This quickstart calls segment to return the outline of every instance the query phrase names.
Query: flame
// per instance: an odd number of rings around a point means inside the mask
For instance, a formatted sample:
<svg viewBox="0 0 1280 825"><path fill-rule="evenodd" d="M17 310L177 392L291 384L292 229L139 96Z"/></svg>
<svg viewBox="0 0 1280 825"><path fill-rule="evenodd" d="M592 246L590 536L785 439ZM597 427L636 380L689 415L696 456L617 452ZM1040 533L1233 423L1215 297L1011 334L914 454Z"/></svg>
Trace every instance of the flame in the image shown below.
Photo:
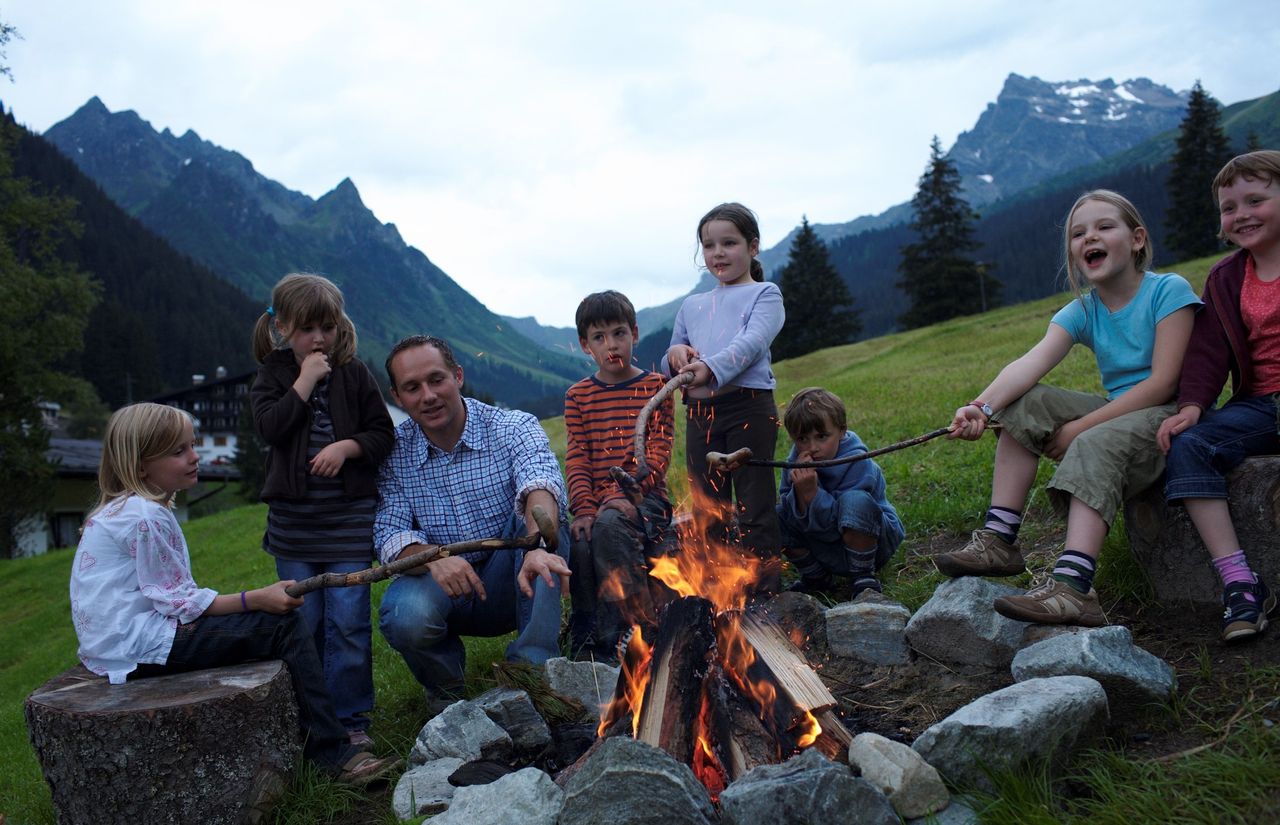
<svg viewBox="0 0 1280 825"><path fill-rule="evenodd" d="M814 744L822 731L821 726L815 717L809 711L805 711L804 717L798 725L804 729L797 737L797 746L802 749L807 748Z"/></svg>
<svg viewBox="0 0 1280 825"><path fill-rule="evenodd" d="M621 665L620 682L623 686L623 693L604 710L597 731L597 736L603 736L606 730L618 719L624 716L628 711L632 711L632 736L636 736L644 693L649 681L649 665L652 655L652 649L643 636L641 629L638 625L632 628L632 635Z"/></svg>

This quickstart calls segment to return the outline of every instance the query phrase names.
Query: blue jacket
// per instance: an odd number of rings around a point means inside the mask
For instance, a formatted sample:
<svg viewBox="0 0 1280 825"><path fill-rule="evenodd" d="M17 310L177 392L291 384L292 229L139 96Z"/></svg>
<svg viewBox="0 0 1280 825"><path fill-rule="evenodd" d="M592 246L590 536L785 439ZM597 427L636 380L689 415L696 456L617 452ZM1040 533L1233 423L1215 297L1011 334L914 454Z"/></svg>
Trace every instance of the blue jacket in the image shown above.
<svg viewBox="0 0 1280 825"><path fill-rule="evenodd" d="M865 491L875 499L885 518L887 528L891 524L901 538L905 533L895 509L886 499L886 483L882 472L873 459L864 460L817 469L819 488L806 513L802 516L797 510L795 493L792 485L789 470L782 474L779 509L784 508L790 516L817 530L835 523L838 515L837 500L842 493L856 489ZM840 443L835 457L839 458L868 452L867 447L853 431L847 431ZM788 456L788 462L797 461L797 450L793 444Z"/></svg>

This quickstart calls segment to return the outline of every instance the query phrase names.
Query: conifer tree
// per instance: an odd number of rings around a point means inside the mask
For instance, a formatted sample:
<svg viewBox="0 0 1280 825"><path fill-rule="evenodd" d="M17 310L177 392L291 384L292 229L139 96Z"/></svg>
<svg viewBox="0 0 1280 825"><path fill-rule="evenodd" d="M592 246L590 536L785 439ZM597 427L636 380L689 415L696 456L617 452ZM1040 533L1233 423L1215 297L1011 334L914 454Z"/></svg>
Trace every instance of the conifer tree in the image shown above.
<svg viewBox="0 0 1280 825"><path fill-rule="evenodd" d="M820 349L852 342L862 329L859 313L844 281L829 261L827 248L817 236L806 218L791 245L789 261L781 271L779 285L783 295L786 319L782 330L773 343L772 356L778 360L799 356Z"/></svg>
<svg viewBox="0 0 1280 825"><path fill-rule="evenodd" d="M1196 81L1191 92L1186 114L1181 124L1168 185L1170 204L1165 220L1168 231L1167 242L1172 251L1183 259L1212 255L1221 248L1217 236L1219 224L1217 205L1212 198L1211 185L1214 176L1231 156L1228 139L1220 124L1219 104Z"/></svg>
<svg viewBox="0 0 1280 825"><path fill-rule="evenodd" d="M942 152L937 136L931 142L929 165L920 179L917 194L912 198L913 217L910 226L919 240L901 248L900 279L897 284L906 294L912 305L898 320L907 329L930 325L956 316L975 313L999 303L1000 283L988 274L990 267L978 264L969 255L980 247L973 238L973 225L977 216L962 197L960 176L955 166Z"/></svg>

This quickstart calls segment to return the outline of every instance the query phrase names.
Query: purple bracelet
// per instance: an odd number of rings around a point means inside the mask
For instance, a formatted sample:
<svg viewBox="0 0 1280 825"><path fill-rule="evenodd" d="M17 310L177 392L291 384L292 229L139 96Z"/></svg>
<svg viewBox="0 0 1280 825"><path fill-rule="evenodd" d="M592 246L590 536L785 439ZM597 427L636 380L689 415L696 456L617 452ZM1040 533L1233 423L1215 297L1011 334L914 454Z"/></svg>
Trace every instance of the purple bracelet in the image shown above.
<svg viewBox="0 0 1280 825"><path fill-rule="evenodd" d="M243 612L249 612L249 609L247 605L246 591L241 591L240 596Z"/></svg>

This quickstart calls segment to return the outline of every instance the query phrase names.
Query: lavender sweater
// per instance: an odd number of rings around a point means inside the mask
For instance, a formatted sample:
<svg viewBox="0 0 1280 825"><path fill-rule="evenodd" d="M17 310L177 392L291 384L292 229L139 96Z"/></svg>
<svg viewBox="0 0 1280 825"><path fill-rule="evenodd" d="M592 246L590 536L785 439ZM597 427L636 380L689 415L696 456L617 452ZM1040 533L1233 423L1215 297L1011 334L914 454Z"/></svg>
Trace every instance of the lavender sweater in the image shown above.
<svg viewBox="0 0 1280 825"><path fill-rule="evenodd" d="M676 316L670 345L687 344L693 347L710 369L713 377L708 385L689 392L691 397L707 397L736 388L773 389L776 383L771 367L769 346L784 324L783 296L775 283L754 282L733 286L720 285L709 292L696 294L686 298ZM662 364L663 374L671 376L670 366L664 357Z"/></svg>

